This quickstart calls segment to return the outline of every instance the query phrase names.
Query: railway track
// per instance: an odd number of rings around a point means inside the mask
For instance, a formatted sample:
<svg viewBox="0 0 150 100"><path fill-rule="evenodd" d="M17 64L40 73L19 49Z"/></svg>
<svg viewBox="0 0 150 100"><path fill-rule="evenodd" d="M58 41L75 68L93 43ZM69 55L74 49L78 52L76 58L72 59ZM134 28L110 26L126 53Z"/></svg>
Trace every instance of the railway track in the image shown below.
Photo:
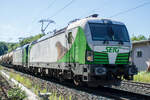
<svg viewBox="0 0 150 100"><path fill-rule="evenodd" d="M68 97L68 95L72 95L72 100L117 100L115 99L120 100L150 100L150 96L149 94L141 93L143 91L139 90L141 92L130 91L132 90L128 91L127 89L123 89L123 86L127 88L127 85L128 86L132 84L132 85L137 82L134 82L124 81L120 83L120 86L112 86L111 88L109 87L103 87L93 88L89 88L85 86L86 87L75 87L72 83L72 82L67 81L62 83L56 80L52 79L51 79L48 77L34 76L30 74L30 75L25 73L13 70L16 73L18 73L32 80L34 80L35 84L39 84L44 85L46 84L48 92L50 92L54 91L66 97ZM141 83L137 84L136 83L137 88L140 84L144 85ZM8 68L4 68L8 71L10 71L10 69ZM146 87L148 88L148 83ZM129 86L128 88L131 89Z"/></svg>
<svg viewBox="0 0 150 100"><path fill-rule="evenodd" d="M141 94L145 95L150 96L150 84L146 83L137 82L129 81L121 81L120 85L117 86L113 85L112 88L119 89L120 90L129 91L134 93Z"/></svg>

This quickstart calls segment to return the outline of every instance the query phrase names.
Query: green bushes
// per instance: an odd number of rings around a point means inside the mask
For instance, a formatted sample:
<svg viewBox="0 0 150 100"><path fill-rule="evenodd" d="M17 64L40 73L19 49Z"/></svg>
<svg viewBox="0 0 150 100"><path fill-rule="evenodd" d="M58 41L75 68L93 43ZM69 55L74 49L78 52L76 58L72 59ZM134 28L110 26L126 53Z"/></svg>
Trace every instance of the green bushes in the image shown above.
<svg viewBox="0 0 150 100"><path fill-rule="evenodd" d="M150 83L150 72L146 72L142 71L144 72L139 72L138 74L134 76L134 81L139 82L143 82Z"/></svg>
<svg viewBox="0 0 150 100"><path fill-rule="evenodd" d="M22 100L27 97L24 90L23 92L20 87L19 89L18 85L17 87L16 85L15 87L10 89L9 91L8 89L8 96L9 100Z"/></svg>

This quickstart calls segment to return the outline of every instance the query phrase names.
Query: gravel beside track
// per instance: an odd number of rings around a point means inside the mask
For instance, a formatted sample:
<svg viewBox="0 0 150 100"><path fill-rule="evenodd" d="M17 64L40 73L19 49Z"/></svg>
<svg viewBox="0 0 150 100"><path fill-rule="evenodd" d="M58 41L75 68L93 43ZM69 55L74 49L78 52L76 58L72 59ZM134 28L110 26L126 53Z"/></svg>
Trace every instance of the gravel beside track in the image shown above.
<svg viewBox="0 0 150 100"><path fill-rule="evenodd" d="M39 84L41 88L45 88L46 87L48 92L55 93L57 94L57 97L60 95L64 97L66 99L64 100L69 100L69 96L73 96L71 98L71 100L116 100L113 98L119 98L110 94L106 94L102 93L103 96L92 93L94 91L89 91L89 89L84 89L79 87L77 88L72 84L68 83L70 84L67 83L69 82L62 84L58 82L56 81L58 80L54 80L44 79L46 78L42 79L42 77L36 77L31 75L16 71L11 69L11 70L7 68L8 69L4 68L8 71L4 71L9 75L9 71L10 71L14 73L21 74L19 75L24 76L32 80L33 84Z"/></svg>
<svg viewBox="0 0 150 100"><path fill-rule="evenodd" d="M17 73L30 79L36 84L40 84L42 86L47 88L48 92L56 92L58 96L61 95L67 98L64 100L69 100L68 96L69 97L71 94L72 98L71 100L117 100L115 99L120 100L150 100L150 95L140 94L135 93L137 92L127 91L129 90L123 91L121 90L125 90L120 87L124 85L123 84L121 81L121 86L116 86L117 89L114 89L115 86L111 86L114 88L106 87L104 87L90 88L86 86L84 87L75 87L70 81L61 83L56 80L55 80L48 78L37 76L35 78L35 76L13 70L14 73ZM8 68L4 68L8 71L10 71L10 69ZM131 88L129 87L128 87L129 89Z"/></svg>
<svg viewBox="0 0 150 100"><path fill-rule="evenodd" d="M8 93L8 91L11 87L7 81L8 80L3 79L5 78L1 76L3 75L0 74L0 100L8 100L7 91Z"/></svg>

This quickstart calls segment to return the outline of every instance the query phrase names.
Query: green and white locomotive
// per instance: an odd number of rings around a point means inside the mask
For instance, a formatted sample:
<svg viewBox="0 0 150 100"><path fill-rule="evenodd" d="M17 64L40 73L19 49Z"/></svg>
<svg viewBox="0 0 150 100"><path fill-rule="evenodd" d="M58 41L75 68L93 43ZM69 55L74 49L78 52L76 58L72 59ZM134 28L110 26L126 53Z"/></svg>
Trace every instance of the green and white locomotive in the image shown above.
<svg viewBox="0 0 150 100"><path fill-rule="evenodd" d="M22 56L22 66L32 72L36 73L40 73L59 78L64 79L73 79L75 84L78 85L83 82L85 83L97 85L103 81L107 81L124 78L125 79L132 79L135 74L137 73L137 69L129 60L132 45L129 36L126 26L122 23L117 21L113 21L108 19L101 19L94 16L89 17L78 20L72 22L66 27L62 29L57 31L52 35L44 39L41 39L26 46L22 47L21 58ZM16 56L14 51L13 57L20 57L20 56ZM21 62L12 62L15 64Z"/></svg>

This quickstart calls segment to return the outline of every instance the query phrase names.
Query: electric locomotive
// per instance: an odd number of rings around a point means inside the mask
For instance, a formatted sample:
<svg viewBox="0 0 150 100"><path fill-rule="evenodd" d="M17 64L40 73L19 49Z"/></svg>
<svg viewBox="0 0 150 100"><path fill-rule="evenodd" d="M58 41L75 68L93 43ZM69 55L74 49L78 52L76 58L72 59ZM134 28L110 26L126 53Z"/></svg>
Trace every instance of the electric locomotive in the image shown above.
<svg viewBox="0 0 150 100"><path fill-rule="evenodd" d="M45 38L40 39L21 48L20 56L17 56L19 53L13 53L13 59L17 59L14 57L22 57L21 61L16 63L19 63L23 65L21 66L31 72L44 74L62 79L73 79L75 84L79 85L82 83L92 84L97 85L103 81L107 82L107 81L119 79L120 80L123 78L129 80L133 79L133 75L137 74L137 69L129 59L132 47L131 41L129 37L129 34L126 27L124 23L118 21L114 21L109 19L103 19L97 18L97 15L93 15L79 20L75 20L69 23L68 26L60 30L54 32L54 34L49 36ZM13 64L15 65L15 60L13 60Z"/></svg>

